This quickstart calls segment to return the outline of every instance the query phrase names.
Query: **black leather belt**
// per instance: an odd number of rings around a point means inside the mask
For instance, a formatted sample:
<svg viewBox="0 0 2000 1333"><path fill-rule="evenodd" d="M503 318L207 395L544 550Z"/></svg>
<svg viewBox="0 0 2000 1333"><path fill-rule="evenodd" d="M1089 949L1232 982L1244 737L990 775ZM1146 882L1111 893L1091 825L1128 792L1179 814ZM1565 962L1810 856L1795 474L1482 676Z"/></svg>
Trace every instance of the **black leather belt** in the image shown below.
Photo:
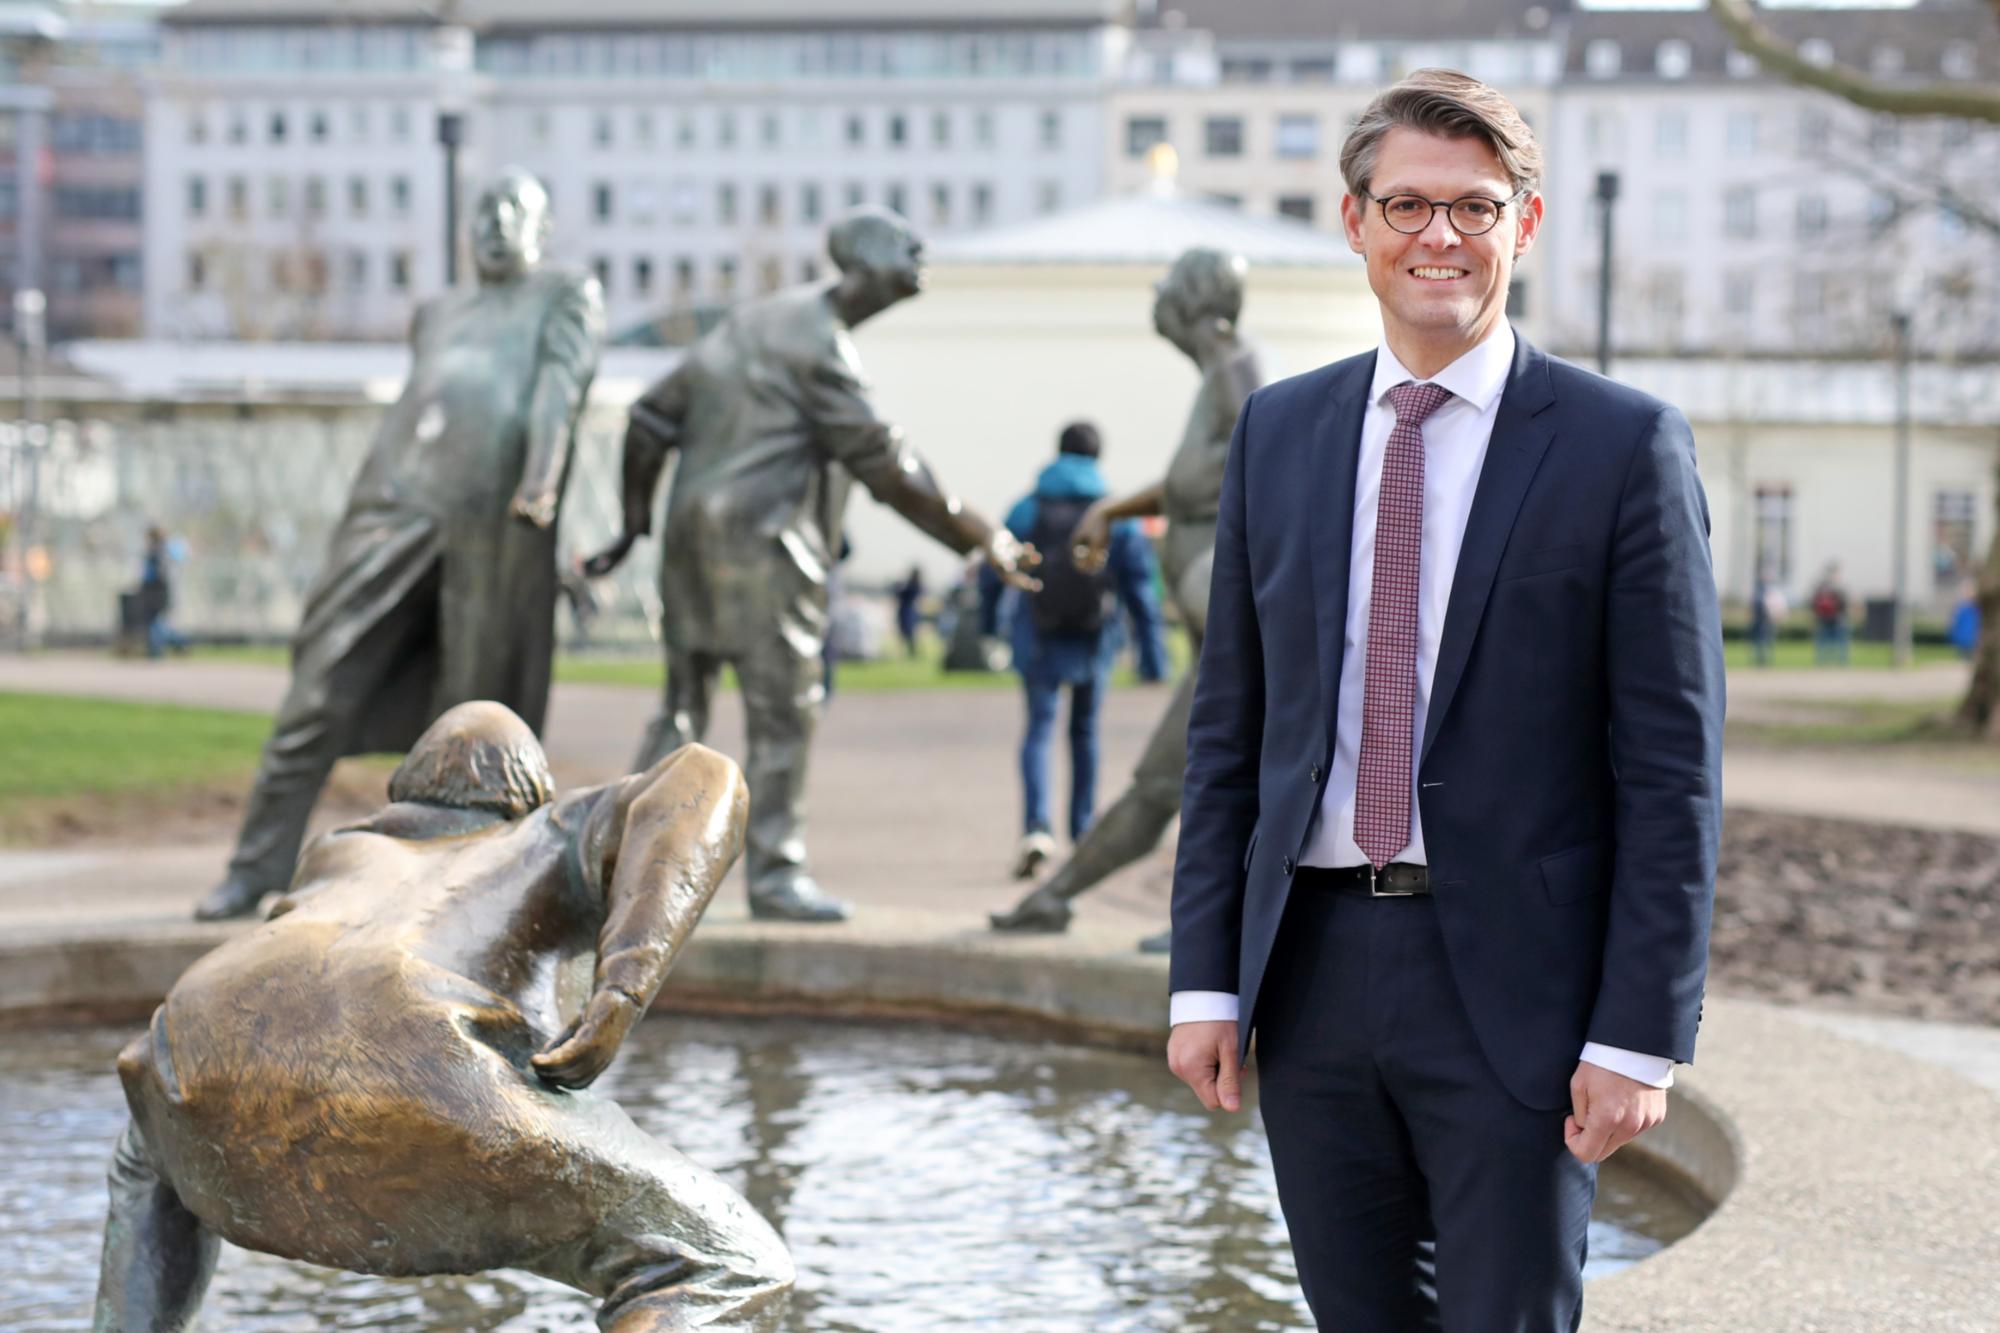
<svg viewBox="0 0 2000 1333"><path fill-rule="evenodd" d="M1369 865L1333 868L1308 866L1299 867L1295 879L1295 885L1314 891L1348 892L1371 897L1405 897L1428 896L1432 893L1427 865L1395 862L1377 871Z"/></svg>

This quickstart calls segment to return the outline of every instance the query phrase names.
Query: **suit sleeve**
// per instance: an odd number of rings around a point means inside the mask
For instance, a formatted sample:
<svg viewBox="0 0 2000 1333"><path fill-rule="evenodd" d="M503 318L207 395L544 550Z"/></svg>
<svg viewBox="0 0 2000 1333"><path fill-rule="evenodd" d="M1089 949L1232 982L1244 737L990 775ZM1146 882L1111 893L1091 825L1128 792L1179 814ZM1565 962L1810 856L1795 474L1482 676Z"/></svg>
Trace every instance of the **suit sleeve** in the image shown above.
<svg viewBox="0 0 2000 1333"><path fill-rule="evenodd" d="M621 469L621 500L624 532L629 536L642 536L651 533L654 495L670 454L679 445L688 403L688 381L693 372L691 354L632 404L623 443Z"/></svg>
<svg viewBox="0 0 2000 1333"><path fill-rule="evenodd" d="M575 442L575 426L596 369L604 338L604 317L601 290L595 279L587 277L565 283L556 293L542 325L527 420L528 451L519 490L523 497L532 499L554 494L567 470Z"/></svg>
<svg viewBox="0 0 2000 1333"><path fill-rule="evenodd" d="M1628 470L1613 538L1605 628L1616 847L1602 976L1587 1035L1590 1042L1687 1061L1692 1058L1703 990L1721 823L1721 752L1725 691L1719 614L1709 548L1709 521L1690 428L1678 410L1664 406L1649 425Z"/></svg>
<svg viewBox="0 0 2000 1333"><path fill-rule="evenodd" d="M1188 735L1188 755L1172 899L1173 946L1170 973L1170 991L1237 992L1245 876L1244 855L1258 815L1258 779L1265 708L1262 640L1251 586L1246 529L1248 445L1257 399L1253 394L1238 417L1228 453L1218 515L1205 635L1198 667Z"/></svg>

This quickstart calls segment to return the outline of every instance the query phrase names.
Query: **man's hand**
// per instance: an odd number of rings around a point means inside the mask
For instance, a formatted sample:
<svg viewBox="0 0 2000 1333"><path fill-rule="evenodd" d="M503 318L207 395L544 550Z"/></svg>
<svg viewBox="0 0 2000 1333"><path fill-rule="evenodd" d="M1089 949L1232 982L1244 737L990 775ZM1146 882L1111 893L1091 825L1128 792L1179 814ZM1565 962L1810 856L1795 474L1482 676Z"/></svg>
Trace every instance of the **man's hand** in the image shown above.
<svg viewBox="0 0 2000 1333"><path fill-rule="evenodd" d="M609 546L588 558L583 565L583 573L590 578L598 578L610 574L621 564L636 541L636 537L630 534L623 534Z"/></svg>
<svg viewBox="0 0 2000 1333"><path fill-rule="evenodd" d="M1108 559L1110 523L1105 513L1109 503L1108 499L1099 499L1091 504L1080 517L1070 536L1072 560L1079 570L1092 575L1102 568Z"/></svg>
<svg viewBox="0 0 2000 1333"><path fill-rule="evenodd" d="M512 516L527 522L538 528L546 529L555 521L557 500L553 492L531 497L525 494L517 494L510 504L509 512Z"/></svg>
<svg viewBox="0 0 2000 1333"><path fill-rule="evenodd" d="M1238 1054L1238 1023L1234 1021L1201 1021L1177 1024L1171 1029L1167 1051L1170 1070L1191 1087L1206 1109L1236 1112L1241 1106Z"/></svg>
<svg viewBox="0 0 2000 1333"><path fill-rule="evenodd" d="M596 990L580 1018L546 1050L532 1057L532 1065L546 1082L572 1089L587 1087L608 1067L640 1012L638 1002L619 990Z"/></svg>
<svg viewBox="0 0 2000 1333"><path fill-rule="evenodd" d="M1004 527L994 529L981 547L987 560L1009 585L1030 592L1040 590L1040 581L1027 572L1040 563L1040 556L1033 546L1019 541Z"/></svg>
<svg viewBox="0 0 2000 1333"><path fill-rule="evenodd" d="M1565 1143L1572 1155L1585 1165L1604 1161L1628 1142L1661 1123L1666 1118L1667 1092L1586 1062L1580 1062L1570 1084L1572 1111L1564 1126Z"/></svg>

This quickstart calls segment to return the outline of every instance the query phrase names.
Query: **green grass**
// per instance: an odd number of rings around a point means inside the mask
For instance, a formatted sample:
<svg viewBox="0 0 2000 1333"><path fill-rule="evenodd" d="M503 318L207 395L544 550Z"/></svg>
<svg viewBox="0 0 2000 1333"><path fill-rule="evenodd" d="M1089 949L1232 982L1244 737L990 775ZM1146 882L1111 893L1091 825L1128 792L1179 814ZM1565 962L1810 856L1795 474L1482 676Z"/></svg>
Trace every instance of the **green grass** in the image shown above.
<svg viewBox="0 0 2000 1333"><path fill-rule="evenodd" d="M165 786L241 780L252 771L270 724L264 715L167 705L37 694L0 693L0 803L157 789Z"/></svg>
<svg viewBox="0 0 2000 1333"><path fill-rule="evenodd" d="M1786 747L1851 746L1880 747L1914 743L1948 743L1965 740L1949 726L1956 701L1941 701L1817 700L1802 705L1798 718L1729 722L1729 734L1732 739Z"/></svg>
<svg viewBox="0 0 2000 1333"><path fill-rule="evenodd" d="M1808 640L1781 639L1775 645L1773 667L1778 669L1811 668L1816 666L1813 644ZM1887 668L1892 666L1892 645L1878 642L1857 642L1852 645L1849 665L1856 668ZM1918 643L1914 645L1914 662L1918 666L1958 660L1958 652L1948 644ZM1725 642L1725 665L1731 669L1754 670L1752 646L1747 640L1736 639ZM1824 669L1832 671L1840 668L1830 666Z"/></svg>

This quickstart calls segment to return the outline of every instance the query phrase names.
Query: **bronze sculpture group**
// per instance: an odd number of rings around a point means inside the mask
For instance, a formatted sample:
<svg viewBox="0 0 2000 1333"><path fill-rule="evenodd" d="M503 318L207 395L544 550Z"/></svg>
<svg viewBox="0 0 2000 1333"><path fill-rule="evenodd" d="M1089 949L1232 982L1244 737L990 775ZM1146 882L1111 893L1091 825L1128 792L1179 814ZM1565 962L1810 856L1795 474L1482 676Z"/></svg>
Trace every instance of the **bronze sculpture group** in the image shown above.
<svg viewBox="0 0 2000 1333"><path fill-rule="evenodd" d="M95 1327L102 1333L184 1329L201 1301L221 1240L322 1265L396 1276L523 1267L598 1296L605 1330L774 1330L792 1281L784 1244L735 1192L587 1091L651 999L739 851L755 917L828 922L848 915L806 872L803 782L821 695L829 579L853 482L956 553L980 552L1008 582L1032 590L1035 553L957 499L867 399L849 330L922 289L922 242L900 217L865 209L838 222L828 240L839 278L742 303L633 405L623 446L623 533L586 568L605 575L652 529L653 496L668 460L676 461L661 541L665 695L626 779L556 797L538 738L549 690L557 577L554 540L578 421L603 341L602 297L592 279L545 267L549 198L532 176L510 170L480 195L471 235L478 285L426 302L413 322L411 374L362 467L294 641L292 681L267 744L228 877L196 910L205 919L247 916L275 892L268 920L191 967L119 1062L132 1118L116 1150ZM1087 512L1073 536L1080 562L1101 558L1112 519L1163 513L1167 587L1198 645L1222 466L1236 410L1263 374L1237 330L1246 268L1240 257L1194 249L1159 284L1154 324L1203 374L1183 440L1162 482ZM1177 810L1191 679L1175 695L1126 791L1049 881L992 923L997 930L1061 931L1077 895L1156 845ZM408 748L382 811L300 848L318 790L342 754ZM723 666L741 682L747 723L746 771L699 745Z"/></svg>

